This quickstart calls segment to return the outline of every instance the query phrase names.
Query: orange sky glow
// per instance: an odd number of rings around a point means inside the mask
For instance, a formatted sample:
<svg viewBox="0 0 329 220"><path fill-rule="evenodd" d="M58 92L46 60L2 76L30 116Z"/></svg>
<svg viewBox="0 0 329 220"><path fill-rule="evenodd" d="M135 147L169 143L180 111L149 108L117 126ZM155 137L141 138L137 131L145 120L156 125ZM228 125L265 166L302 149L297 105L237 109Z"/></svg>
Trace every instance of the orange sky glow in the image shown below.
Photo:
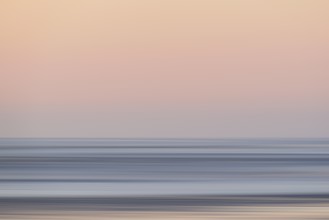
<svg viewBox="0 0 329 220"><path fill-rule="evenodd" d="M0 70L1 74L0 89L0 123L6 126L0 128L0 136L5 137L233 137L280 136L322 137L329 135L329 12L329 1L322 0L124 0L11 0L0 2Z"/></svg>

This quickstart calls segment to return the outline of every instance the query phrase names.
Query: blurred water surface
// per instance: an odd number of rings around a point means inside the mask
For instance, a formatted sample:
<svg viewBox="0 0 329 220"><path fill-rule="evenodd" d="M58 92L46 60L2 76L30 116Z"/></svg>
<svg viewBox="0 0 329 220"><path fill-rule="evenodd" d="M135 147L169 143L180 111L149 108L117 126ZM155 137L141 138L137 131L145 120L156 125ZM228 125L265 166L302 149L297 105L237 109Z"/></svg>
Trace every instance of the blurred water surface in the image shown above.
<svg viewBox="0 0 329 220"><path fill-rule="evenodd" d="M115 206L128 210L144 203L143 211L157 204L159 208L168 205L175 207L208 205L217 206L228 204L234 205L243 204L265 203L270 196L275 201L289 202L304 203L313 200L327 202L329 191L329 140L324 139L166 139L0 139L0 203L3 211L32 204L44 204L48 202L59 209L61 204L74 204L78 206L89 207L94 206L110 208Z"/></svg>

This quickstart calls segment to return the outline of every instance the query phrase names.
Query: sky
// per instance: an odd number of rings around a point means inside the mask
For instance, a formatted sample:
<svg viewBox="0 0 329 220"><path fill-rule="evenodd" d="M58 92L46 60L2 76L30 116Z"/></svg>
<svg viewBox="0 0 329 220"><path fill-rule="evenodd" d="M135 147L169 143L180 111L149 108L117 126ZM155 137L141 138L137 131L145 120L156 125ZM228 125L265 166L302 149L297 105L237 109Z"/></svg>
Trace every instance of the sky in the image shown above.
<svg viewBox="0 0 329 220"><path fill-rule="evenodd" d="M0 137L67 137L148 138L227 138L250 137L329 137L329 1L324 0L111 0L12 0L0 2Z"/></svg>

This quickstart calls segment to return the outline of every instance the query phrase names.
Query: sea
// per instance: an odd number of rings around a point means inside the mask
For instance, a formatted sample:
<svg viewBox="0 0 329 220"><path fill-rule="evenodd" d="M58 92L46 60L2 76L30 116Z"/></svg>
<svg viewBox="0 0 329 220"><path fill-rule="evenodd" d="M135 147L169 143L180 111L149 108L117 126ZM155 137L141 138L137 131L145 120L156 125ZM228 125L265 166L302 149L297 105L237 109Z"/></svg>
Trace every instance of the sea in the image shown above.
<svg viewBox="0 0 329 220"><path fill-rule="evenodd" d="M17 212L25 209L78 210L136 211L173 210L196 210L202 207L214 207L271 203L279 204L296 203L308 204L312 201L318 203L329 201L329 139L286 138L260 139L107 139L67 138L47 139L22 138L20 139L0 139L0 215L12 211Z"/></svg>

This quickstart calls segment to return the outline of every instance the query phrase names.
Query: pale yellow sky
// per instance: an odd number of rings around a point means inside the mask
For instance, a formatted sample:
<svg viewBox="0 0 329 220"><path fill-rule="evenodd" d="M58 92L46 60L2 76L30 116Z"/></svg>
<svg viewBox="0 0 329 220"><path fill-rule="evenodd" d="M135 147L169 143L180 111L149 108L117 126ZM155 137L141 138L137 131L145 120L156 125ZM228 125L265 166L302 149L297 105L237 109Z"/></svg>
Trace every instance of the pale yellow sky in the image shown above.
<svg viewBox="0 0 329 220"><path fill-rule="evenodd" d="M324 0L109 0L11 0L0 2L0 69L1 73L0 92L0 123L7 125L0 129L0 136L69 137L212 137L269 136L327 136L329 132L329 88L327 84L329 77L329 1Z"/></svg>

